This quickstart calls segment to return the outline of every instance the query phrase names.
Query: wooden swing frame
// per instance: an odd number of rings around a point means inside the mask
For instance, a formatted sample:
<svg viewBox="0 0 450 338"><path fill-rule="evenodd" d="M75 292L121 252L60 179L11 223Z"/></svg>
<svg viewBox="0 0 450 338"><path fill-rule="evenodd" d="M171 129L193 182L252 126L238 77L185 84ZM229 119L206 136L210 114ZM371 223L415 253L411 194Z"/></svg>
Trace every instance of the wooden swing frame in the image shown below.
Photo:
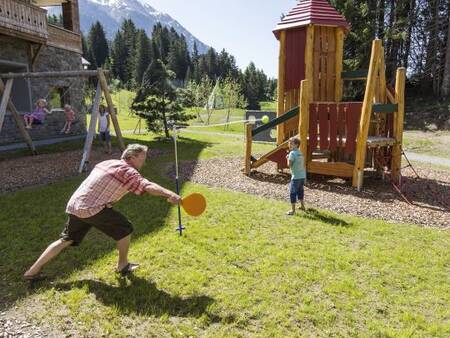
<svg viewBox="0 0 450 338"><path fill-rule="evenodd" d="M30 135L24 125L21 117L14 105L11 99L11 95L14 79L19 78L25 78L29 79L42 78L79 77L96 77L98 80L94 102L91 114L91 118L84 146L82 158L79 169L80 173L85 170L89 160L97 122L99 114L99 109L102 93L104 94L121 151L125 150L125 146L117 117L108 86L106 78L107 71L103 70L101 67L96 70L62 71L50 72L38 72L12 73L0 74L0 93L2 96L0 103L0 133L2 129L4 119L7 109L10 111L21 134L32 154L36 156L37 152ZM1 80L6 78L6 84Z"/></svg>

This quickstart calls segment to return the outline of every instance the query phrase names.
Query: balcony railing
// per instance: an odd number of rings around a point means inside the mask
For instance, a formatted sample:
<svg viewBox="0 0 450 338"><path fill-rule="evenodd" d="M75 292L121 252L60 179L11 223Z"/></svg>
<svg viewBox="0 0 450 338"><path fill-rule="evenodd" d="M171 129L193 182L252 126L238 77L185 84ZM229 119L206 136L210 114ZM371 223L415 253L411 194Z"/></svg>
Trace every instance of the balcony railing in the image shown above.
<svg viewBox="0 0 450 338"><path fill-rule="evenodd" d="M48 39L47 17L46 18L47 12L45 9L32 5L26 1L12 0L0 0L0 33L21 38L27 40L39 42L44 42Z"/></svg>
<svg viewBox="0 0 450 338"><path fill-rule="evenodd" d="M47 45L51 46L79 53L81 54L82 50L81 35L77 33L71 31L55 25L48 25L48 31L49 35Z"/></svg>

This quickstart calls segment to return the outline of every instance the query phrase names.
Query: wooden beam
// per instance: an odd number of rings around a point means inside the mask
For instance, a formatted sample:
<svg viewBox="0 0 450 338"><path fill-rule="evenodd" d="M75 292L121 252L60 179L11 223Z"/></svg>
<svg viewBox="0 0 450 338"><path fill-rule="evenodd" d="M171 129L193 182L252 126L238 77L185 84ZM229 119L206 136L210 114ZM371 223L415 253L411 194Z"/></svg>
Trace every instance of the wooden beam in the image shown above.
<svg viewBox="0 0 450 338"><path fill-rule="evenodd" d="M278 77L278 83L277 94L278 98L277 109L277 118L285 113L285 89L286 55L286 31L284 30L280 32L280 36L279 41L280 41L279 54ZM277 144L283 143L284 139L284 125L277 125Z"/></svg>
<svg viewBox="0 0 450 338"><path fill-rule="evenodd" d="M109 90L106 78L104 72L100 67L97 71L98 73L98 78L108 106L109 113L111 117L115 131L119 144L121 151L125 151L125 146L117 117L110 93Z"/></svg>
<svg viewBox="0 0 450 338"><path fill-rule="evenodd" d="M96 133L96 129L99 112L99 108L102 95L101 94L101 88L100 81L98 81L96 92L92 109L90 122L87 135L85 141L82 158L79 169L79 173L86 171L86 167L89 162L92 145L94 137Z"/></svg>
<svg viewBox="0 0 450 338"><path fill-rule="evenodd" d="M0 78L8 79L11 78L47 78L70 77L98 77L98 72L94 70L78 70L76 71L60 71L42 72L38 72L32 73L34 72L16 73L6 73L0 74ZM106 75L109 71L103 71Z"/></svg>
<svg viewBox="0 0 450 338"><path fill-rule="evenodd" d="M0 105L0 134L1 132L6 112L7 107L10 100L11 93L14 79L8 79L6 83L6 85L3 91L2 97Z"/></svg>
<svg viewBox="0 0 450 338"><path fill-rule="evenodd" d="M372 115L373 100L375 93L379 66L380 64L380 56L382 44L381 40L377 39L373 41L368 77L366 85L365 93L359 127L358 130L356 151L355 164L353 171L353 186L358 188L360 190L363 183L363 177L365 165L367 142L371 113Z"/></svg>
<svg viewBox="0 0 450 338"><path fill-rule="evenodd" d="M393 148L392 159L392 166L391 170L392 178L396 183L400 183L400 175L402 150L403 134L404 122L405 100L405 92L406 72L406 68L398 68L396 74L395 97L398 107L397 111L394 116L394 136L396 143Z"/></svg>
<svg viewBox="0 0 450 338"><path fill-rule="evenodd" d="M252 131L253 125L247 122L246 127L246 136L245 140L246 144L245 151L244 159L245 163L244 168L244 172L245 176L250 174L251 166L251 161L252 141Z"/></svg>
<svg viewBox="0 0 450 338"><path fill-rule="evenodd" d="M336 76L335 91L335 101L339 103L342 99L343 93L343 82L342 78L343 62L343 57L344 35L344 29L339 27L336 31L336 57L335 64L336 62L335 69Z"/></svg>
<svg viewBox="0 0 450 338"><path fill-rule="evenodd" d="M300 147L301 152L303 155L306 163L308 163L308 153L307 151L308 147L307 143L309 126L309 108L311 101L311 92L309 88L310 84L309 80L304 80L301 82L300 95L300 101L299 105L300 107L300 111L299 126L298 127L301 144Z"/></svg>
<svg viewBox="0 0 450 338"><path fill-rule="evenodd" d="M314 82L314 44L315 28L312 24L307 27L306 39L305 54L305 79L309 81L308 85L311 92L309 97L313 98Z"/></svg>
<svg viewBox="0 0 450 338"><path fill-rule="evenodd" d="M350 164L343 162L326 162L312 161L307 164L307 169L308 173L311 173L331 176L342 177L352 177L353 173L354 166Z"/></svg>
<svg viewBox="0 0 450 338"><path fill-rule="evenodd" d="M39 44L37 47L36 51L33 50L32 54L31 65L32 71L36 70L35 69L35 66L38 58L42 49L43 45L44 44Z"/></svg>
<svg viewBox="0 0 450 338"><path fill-rule="evenodd" d="M34 155L37 153L31 138L23 123L23 119L22 118L16 109L14 105L11 100L9 100L8 107L9 110L23 138L27 144L30 150L32 155ZM5 88L5 86L2 79L0 77L0 94L4 92Z"/></svg>
<svg viewBox="0 0 450 338"><path fill-rule="evenodd" d="M380 71L379 69L380 77L380 102L384 104L387 103L387 91L386 76L385 55L385 51L384 47L381 48L380 63Z"/></svg>

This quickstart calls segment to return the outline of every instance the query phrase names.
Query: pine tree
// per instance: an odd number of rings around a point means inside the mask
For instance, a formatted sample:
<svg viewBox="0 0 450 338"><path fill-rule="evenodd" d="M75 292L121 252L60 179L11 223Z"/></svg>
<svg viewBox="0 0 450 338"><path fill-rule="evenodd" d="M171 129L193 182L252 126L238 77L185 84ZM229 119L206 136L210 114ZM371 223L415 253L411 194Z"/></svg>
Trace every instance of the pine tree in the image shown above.
<svg viewBox="0 0 450 338"><path fill-rule="evenodd" d="M169 132L168 121L183 122L188 120L192 117L184 113L183 109L177 98L177 93L171 82L175 74L167 69L163 62L159 59L154 59L144 74L142 85L137 94L132 106L137 115L146 119L148 131L159 133L163 131L166 137L169 138Z"/></svg>
<svg viewBox="0 0 450 338"><path fill-rule="evenodd" d="M92 64L95 68L103 66L106 60L109 56L109 49L104 30L100 22L96 21L91 27L89 33L87 41L87 45L93 55L94 64Z"/></svg>
<svg viewBox="0 0 450 338"><path fill-rule="evenodd" d="M140 86L142 82L143 76L145 71L149 66L151 62L152 58L152 51L151 42L147 35L146 36L145 30L140 30L137 32L136 43L136 59L134 63L135 67L134 68L134 83L136 87Z"/></svg>

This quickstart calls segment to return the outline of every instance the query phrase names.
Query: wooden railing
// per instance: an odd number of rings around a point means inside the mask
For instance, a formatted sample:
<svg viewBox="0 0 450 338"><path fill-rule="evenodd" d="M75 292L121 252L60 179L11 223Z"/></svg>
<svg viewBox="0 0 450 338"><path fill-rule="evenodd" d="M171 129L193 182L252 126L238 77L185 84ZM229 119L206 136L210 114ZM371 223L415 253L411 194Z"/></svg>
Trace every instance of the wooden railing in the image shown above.
<svg viewBox="0 0 450 338"><path fill-rule="evenodd" d="M32 5L25 1L13 0L0 0L0 33L7 35L13 36L28 40L39 42L45 42L48 37L46 11L45 9Z"/></svg>
<svg viewBox="0 0 450 338"><path fill-rule="evenodd" d="M81 54L82 50L81 35L68 30L58 26L49 24L48 27L48 31L49 35L48 40L48 45L54 47L60 48L79 53Z"/></svg>

